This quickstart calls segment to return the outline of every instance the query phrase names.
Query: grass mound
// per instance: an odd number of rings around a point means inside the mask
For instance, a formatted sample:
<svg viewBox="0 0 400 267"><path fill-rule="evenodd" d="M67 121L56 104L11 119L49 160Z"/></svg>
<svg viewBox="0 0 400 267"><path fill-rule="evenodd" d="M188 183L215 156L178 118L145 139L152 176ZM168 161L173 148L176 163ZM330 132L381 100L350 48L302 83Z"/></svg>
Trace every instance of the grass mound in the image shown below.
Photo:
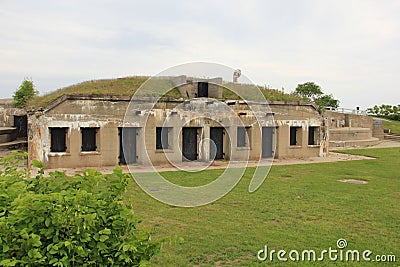
<svg viewBox="0 0 400 267"><path fill-rule="evenodd" d="M29 108L37 108L46 106L49 103L63 95L78 95L117 96L132 96L143 83L147 81L150 77L140 76L134 76L132 77L128 77L113 79L107 79L87 81L63 88L57 90L42 96L38 96L32 99L29 104ZM301 99L294 95L285 93L281 91L273 89L266 89L259 85L258 87L267 100L273 101L277 100L288 101L299 101ZM223 90L223 99L230 99L237 100L241 98L226 88L234 88L245 93L251 85L226 83ZM169 80L161 79L154 79L151 81L153 86L162 85L164 89L166 85L169 88L173 88L172 84ZM186 96L182 96L177 88L174 88L164 96L177 99L180 98L186 98Z"/></svg>

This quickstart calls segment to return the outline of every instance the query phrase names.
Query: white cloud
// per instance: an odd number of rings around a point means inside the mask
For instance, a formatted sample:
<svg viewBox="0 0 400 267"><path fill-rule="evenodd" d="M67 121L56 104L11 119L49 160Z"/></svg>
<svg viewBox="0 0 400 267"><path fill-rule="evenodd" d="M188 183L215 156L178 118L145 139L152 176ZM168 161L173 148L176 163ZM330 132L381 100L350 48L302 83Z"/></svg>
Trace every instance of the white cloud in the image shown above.
<svg viewBox="0 0 400 267"><path fill-rule="evenodd" d="M286 91L294 89L297 84L311 80L318 82L328 92L341 99L344 106L351 107L358 105L365 107L382 102L398 104L400 96L397 86L400 81L397 73L400 68L399 36L400 20L398 16L400 5L397 1L233 1L136 1L43 1L5 1L0 8L0 96L9 97L25 76L32 77L40 90L46 91L90 79L140 74L155 74L170 66L189 61L212 61L239 68L255 82L278 88L285 87Z"/></svg>

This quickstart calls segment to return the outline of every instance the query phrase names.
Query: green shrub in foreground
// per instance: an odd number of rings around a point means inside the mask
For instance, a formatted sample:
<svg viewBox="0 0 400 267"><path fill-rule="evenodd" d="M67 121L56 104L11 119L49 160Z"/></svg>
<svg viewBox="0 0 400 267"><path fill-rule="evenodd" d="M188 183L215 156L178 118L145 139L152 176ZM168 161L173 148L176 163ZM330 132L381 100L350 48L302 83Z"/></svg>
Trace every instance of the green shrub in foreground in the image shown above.
<svg viewBox="0 0 400 267"><path fill-rule="evenodd" d="M35 167L39 167L39 174L34 178L29 178L29 173L26 169L22 170L17 169L19 162L27 155L15 154L17 155L0 159L3 168L0 173L0 266L132 266L145 265L160 248L160 242L151 242L149 232L136 228L140 221L134 217L132 208L123 202L122 197L130 180L129 176L123 174L120 168L116 167L113 174L108 176L93 170L86 170L83 174L72 177L66 177L64 173L58 172L51 173L49 177L43 177L43 165L39 162L34 162Z"/></svg>

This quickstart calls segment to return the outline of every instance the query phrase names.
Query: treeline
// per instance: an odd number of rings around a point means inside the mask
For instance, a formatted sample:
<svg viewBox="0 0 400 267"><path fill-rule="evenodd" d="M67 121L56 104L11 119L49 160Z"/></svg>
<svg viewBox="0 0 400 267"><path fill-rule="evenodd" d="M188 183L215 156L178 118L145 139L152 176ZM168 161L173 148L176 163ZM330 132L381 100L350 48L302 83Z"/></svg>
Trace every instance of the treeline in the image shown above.
<svg viewBox="0 0 400 267"><path fill-rule="evenodd" d="M374 116L382 118L384 118L392 120L400 121L400 105L395 106L383 104L384 105L379 106L375 105L374 107L370 108L367 109L368 114Z"/></svg>

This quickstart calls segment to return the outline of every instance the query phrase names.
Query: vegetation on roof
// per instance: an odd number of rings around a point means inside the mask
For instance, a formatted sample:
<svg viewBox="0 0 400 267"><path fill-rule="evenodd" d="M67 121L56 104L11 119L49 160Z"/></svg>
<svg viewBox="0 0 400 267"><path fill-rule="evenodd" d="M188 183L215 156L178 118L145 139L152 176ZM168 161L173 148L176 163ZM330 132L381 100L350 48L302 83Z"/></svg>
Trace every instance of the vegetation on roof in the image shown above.
<svg viewBox="0 0 400 267"><path fill-rule="evenodd" d="M284 92L276 89L272 89L266 88L262 86L257 86L249 84L243 84L225 83L224 86L223 95L223 99L228 99L237 100L242 98L233 92L232 89L239 93L242 96L246 97L246 99L257 99L260 97L253 94L255 90L253 89L258 89L268 101L302 101L303 99L293 94L284 93Z"/></svg>
<svg viewBox="0 0 400 267"><path fill-rule="evenodd" d="M45 106L63 95L86 95L109 96L132 96L143 83L149 79L149 77L141 76L135 76L113 79L108 79L87 81L63 88L57 90L53 92L40 96L36 96L29 102L28 106L31 108L37 108ZM275 101L273 100L296 101L301 100L300 98L292 94L287 94L281 91L273 89L265 89L264 87L258 86L260 90L268 100ZM245 94L249 91L248 88L254 86L252 85L228 83L224 84L223 97L225 99L241 99L236 94L227 88L234 88ZM151 84L154 88L163 87L173 88L172 82L166 79L152 79ZM186 98L186 96L181 96L178 89L174 88L164 96L177 99L180 98Z"/></svg>
<svg viewBox="0 0 400 267"><path fill-rule="evenodd" d="M63 95L110 95L129 96L134 94L139 87L149 78L147 77L124 77L126 78L108 79L87 81L63 88L57 90L49 93L42 96L38 96L30 101L29 106L33 108L38 107L42 107Z"/></svg>

